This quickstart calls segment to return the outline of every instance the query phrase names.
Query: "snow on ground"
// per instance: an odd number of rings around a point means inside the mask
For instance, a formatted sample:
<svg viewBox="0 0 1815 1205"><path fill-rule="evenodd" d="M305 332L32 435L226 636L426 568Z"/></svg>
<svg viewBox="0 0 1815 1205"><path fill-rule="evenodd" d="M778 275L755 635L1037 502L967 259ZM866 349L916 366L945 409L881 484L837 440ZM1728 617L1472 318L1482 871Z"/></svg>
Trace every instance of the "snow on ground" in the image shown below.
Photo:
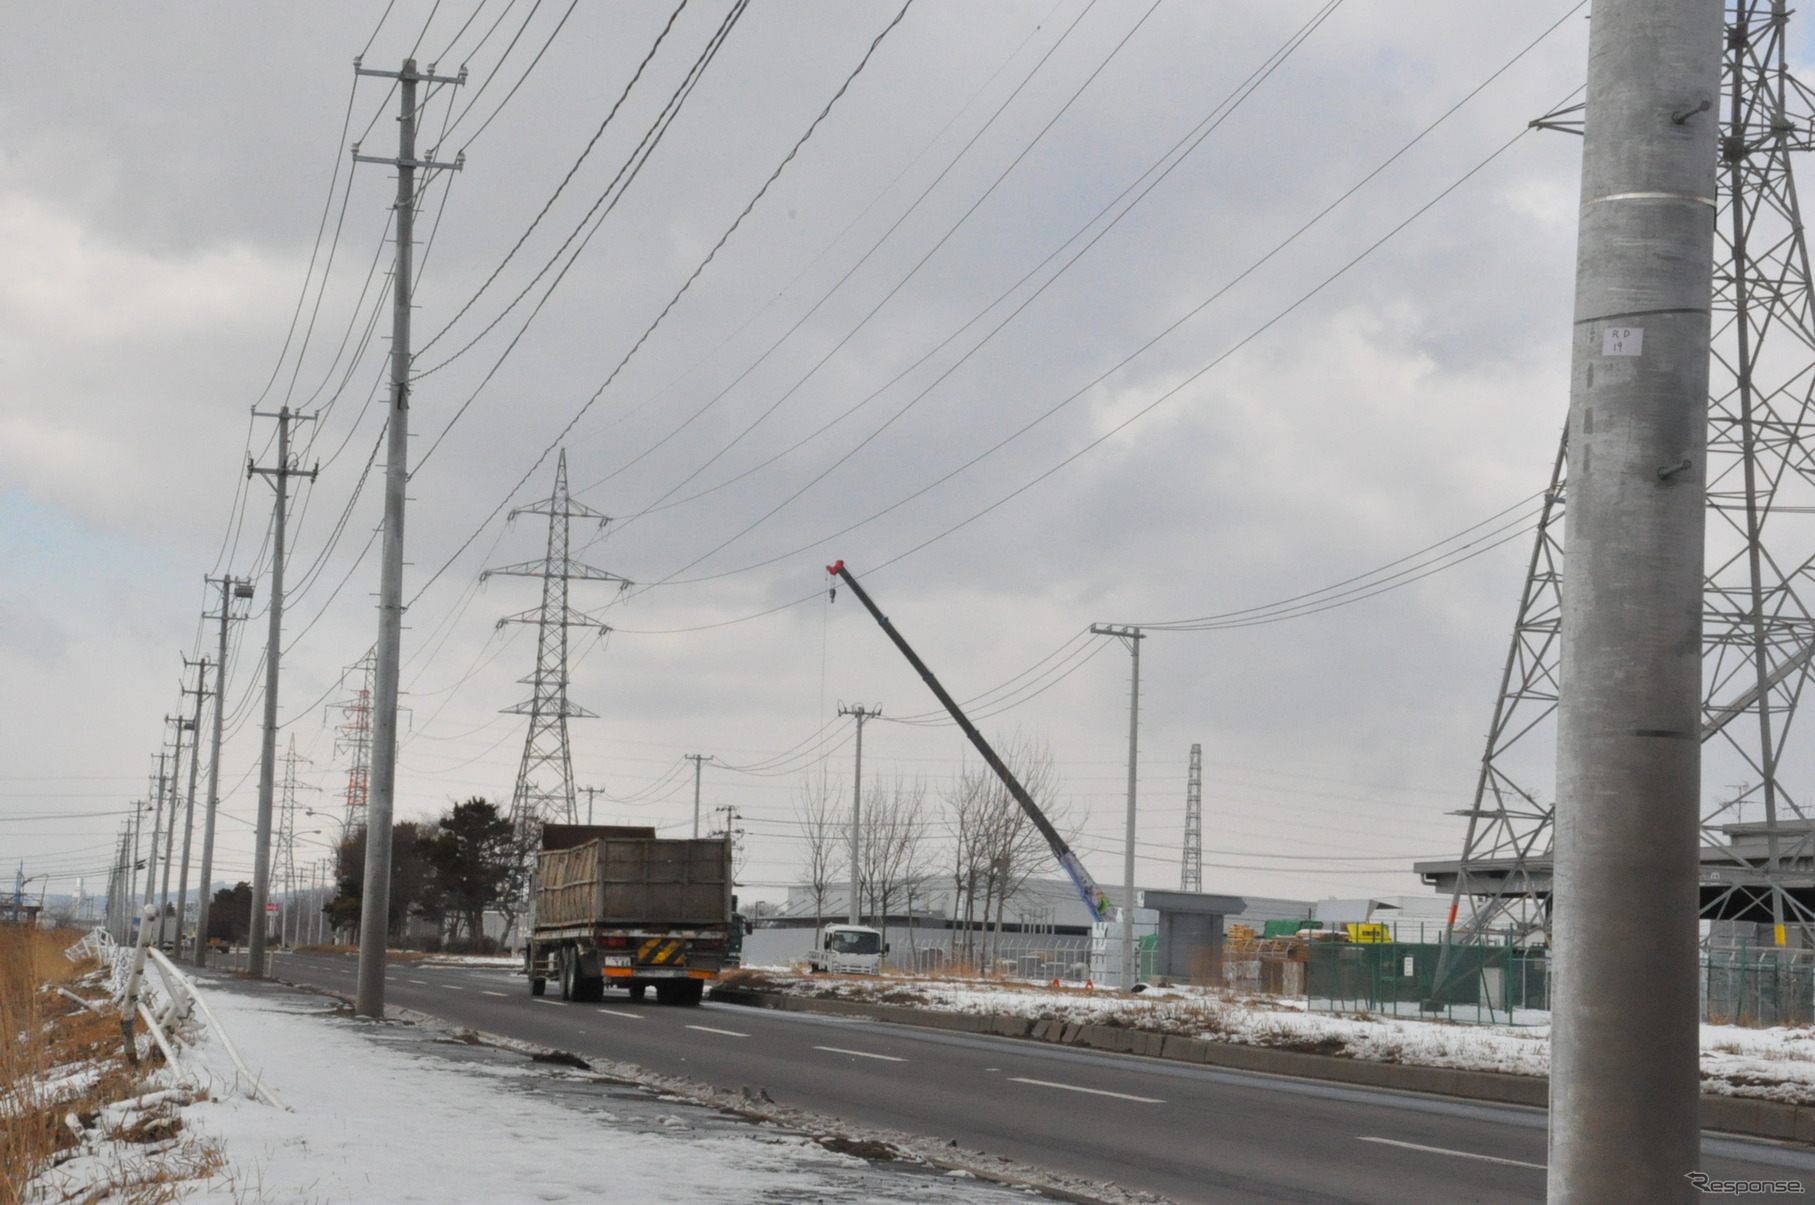
<svg viewBox="0 0 1815 1205"><path fill-rule="evenodd" d="M182 1186L185 1202L349 1203L594 1201L609 1196L646 1202L996 1203L1027 1199L1023 1191L938 1168L904 1153L744 1118L626 1082L411 1024L358 1022L324 1000L265 985L236 985L229 990L204 985L205 998L252 1071L280 1096L288 1111L249 1099L217 1034L209 1032L159 1076L174 1088L185 1075L189 1089L160 1094L180 1118L181 1141L196 1153L196 1179ZM119 1150L71 1160L42 1179L34 1203L87 1199L87 1188L118 1179ZM854 1149L889 1161L875 1162L847 1153Z"/></svg>
<svg viewBox="0 0 1815 1205"><path fill-rule="evenodd" d="M1248 995L1205 988L1163 988L1131 995L1112 990L1042 987L1034 983L898 976L802 976L785 967L749 969L738 985L798 995L910 1006L945 1012L1058 1019L1081 1024L1109 1024L1217 1041L1387 1062L1541 1076L1549 1074L1549 1027L1479 1025L1309 1011L1304 1000ZM1700 1032L1704 1092L1815 1104L1815 1029L1782 1027L1766 1029L1703 1025Z"/></svg>

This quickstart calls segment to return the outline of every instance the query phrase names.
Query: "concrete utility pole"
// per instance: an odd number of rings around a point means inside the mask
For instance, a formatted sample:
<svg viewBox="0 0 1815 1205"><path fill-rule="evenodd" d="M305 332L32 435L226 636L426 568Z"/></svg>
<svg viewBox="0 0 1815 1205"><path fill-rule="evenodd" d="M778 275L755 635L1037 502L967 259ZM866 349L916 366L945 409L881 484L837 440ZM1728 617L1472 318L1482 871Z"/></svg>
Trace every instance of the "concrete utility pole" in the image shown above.
<svg viewBox="0 0 1815 1205"><path fill-rule="evenodd" d="M410 310L412 299L413 224L417 168L457 170L460 166L416 159L417 88L422 82L460 84L466 79L464 68L456 78L420 73L412 57L396 72L366 69L355 59L356 75L397 80L400 94L399 149L396 159L362 156L354 145L353 161L389 164L397 170L392 348L378 633L374 679L373 741L367 816L366 863L364 873L355 1013L377 1019L383 1017L385 956L388 933L392 823L395 781L401 629L405 501L408 473L408 423L411 367Z"/></svg>
<svg viewBox="0 0 1815 1205"><path fill-rule="evenodd" d="M198 884L197 936L193 962L198 968L206 966L212 885L213 857L219 796L221 748L223 737L229 622L244 617L232 615L233 599L249 600L254 596L251 582L229 576L205 579L206 583L219 585L221 592L218 615L203 618L218 618L219 626L214 717L211 738L210 772Z"/></svg>
<svg viewBox="0 0 1815 1205"><path fill-rule="evenodd" d="M856 741L853 798L850 833L850 880L849 925L860 924L861 876L861 809L863 732L866 721L882 716L880 705L867 709L861 705L847 707L841 703L837 714L853 716L856 721Z"/></svg>
<svg viewBox="0 0 1815 1205"><path fill-rule="evenodd" d="M248 973L254 977L263 976L266 941L266 908L270 886L270 856L277 753L278 701L284 597L285 542L289 478L315 479L317 469L301 470L291 465L291 427L293 422L311 420L314 416L299 415L285 406L274 414L254 411L255 416L277 418L278 424L276 467L263 468L249 462L247 474L267 476L275 491L272 555L265 676L264 714L248 946Z"/></svg>
<svg viewBox="0 0 1815 1205"><path fill-rule="evenodd" d="M154 897L157 887L158 843L163 821L163 813L166 791L166 770L167 754L160 752L158 756L158 771L155 785L153 823L149 842L144 895L142 908L157 911ZM162 918L160 912L157 918L161 936Z"/></svg>
<svg viewBox="0 0 1815 1205"><path fill-rule="evenodd" d="M1711 287L1723 6L1713 0L1596 0L1591 24L1570 406L1554 887L1555 992L1549 1122L1548 1201L1556 1203L1690 1201L1698 1194L1684 1176L1697 1167L1699 1150L1697 944L1703 574Z"/></svg>
<svg viewBox="0 0 1815 1205"><path fill-rule="evenodd" d="M692 836L697 839L701 834L701 772L703 761L714 760L713 755L688 754L683 756L695 764Z"/></svg>
<svg viewBox="0 0 1815 1205"><path fill-rule="evenodd" d="M603 788L595 786L580 786L575 789L584 792L587 798L586 824L591 827L594 823L594 807L595 797Z"/></svg>
<svg viewBox="0 0 1815 1205"><path fill-rule="evenodd" d="M1138 952L1135 945L1133 913L1136 899L1135 874L1139 699L1140 689L1140 642L1146 637L1139 627L1120 625L1092 624L1092 634L1121 638L1131 652L1131 676L1124 865L1124 884L1122 920L1121 988L1128 991L1138 980Z"/></svg>
<svg viewBox="0 0 1815 1205"><path fill-rule="evenodd" d="M167 827L164 848L164 861L160 886L158 927L155 939L161 946L167 925L174 854L174 840L178 815L178 796L177 785L182 773L183 739L186 721L180 715L166 717L166 722L175 729L174 747L166 794L169 803ZM176 933L181 937L180 908Z"/></svg>
<svg viewBox="0 0 1815 1205"><path fill-rule="evenodd" d="M177 895L178 905L177 943L173 956L181 957L181 945L189 882L199 761L200 724L204 701L210 693L207 688L208 658L191 663L185 656L185 668L195 668L197 673L196 684L193 690L185 688L183 693L193 695L195 699L193 716L183 722L192 735L184 816L184 837Z"/></svg>

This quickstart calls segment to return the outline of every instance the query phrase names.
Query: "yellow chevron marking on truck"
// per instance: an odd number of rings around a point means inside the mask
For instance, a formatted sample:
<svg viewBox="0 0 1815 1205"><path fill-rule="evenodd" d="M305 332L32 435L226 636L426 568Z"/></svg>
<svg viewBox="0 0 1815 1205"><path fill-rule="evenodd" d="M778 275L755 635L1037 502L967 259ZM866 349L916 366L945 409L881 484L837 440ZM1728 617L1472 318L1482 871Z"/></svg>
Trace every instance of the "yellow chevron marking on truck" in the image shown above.
<svg viewBox="0 0 1815 1205"><path fill-rule="evenodd" d="M645 941L638 950L637 963L645 965L680 965L685 962L681 956L684 949L684 940L678 939L651 938Z"/></svg>

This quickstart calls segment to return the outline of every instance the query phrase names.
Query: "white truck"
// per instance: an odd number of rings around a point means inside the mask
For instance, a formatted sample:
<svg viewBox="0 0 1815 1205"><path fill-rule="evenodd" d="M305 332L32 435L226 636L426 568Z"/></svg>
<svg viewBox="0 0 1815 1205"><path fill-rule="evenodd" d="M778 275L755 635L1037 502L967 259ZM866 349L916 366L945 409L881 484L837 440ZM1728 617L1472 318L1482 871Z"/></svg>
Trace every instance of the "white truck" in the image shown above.
<svg viewBox="0 0 1815 1205"><path fill-rule="evenodd" d="M888 950L880 930L870 927L845 924L826 924L821 931L817 947L808 953L809 971L815 973L880 974L882 957Z"/></svg>

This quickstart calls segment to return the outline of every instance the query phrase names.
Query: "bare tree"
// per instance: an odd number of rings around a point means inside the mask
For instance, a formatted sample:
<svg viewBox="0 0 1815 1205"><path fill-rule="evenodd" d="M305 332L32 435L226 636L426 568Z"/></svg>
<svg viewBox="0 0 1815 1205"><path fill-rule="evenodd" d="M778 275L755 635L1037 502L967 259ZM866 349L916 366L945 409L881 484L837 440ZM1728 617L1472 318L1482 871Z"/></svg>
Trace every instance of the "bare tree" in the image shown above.
<svg viewBox="0 0 1815 1205"><path fill-rule="evenodd" d="M841 784L822 770L817 774L804 774L796 791L794 810L805 841L804 879L813 897L816 935L823 924L826 902L833 879L839 868L846 830L840 802L843 792Z"/></svg>
<svg viewBox="0 0 1815 1205"><path fill-rule="evenodd" d="M964 922L966 954L987 968L999 951L1008 906L1036 872L1051 869L1051 852L1043 835L992 770L966 765L945 797L947 826L953 837L953 874ZM996 741L997 752L1061 834L1076 828L1069 820L1069 809L1057 800L1058 780L1055 762L1047 745L1018 733Z"/></svg>
<svg viewBox="0 0 1815 1205"><path fill-rule="evenodd" d="M879 918L878 926L886 926L888 916L908 898L912 883L925 873L926 787L924 781L897 778L891 781L875 780L866 793L866 813L859 853L864 891L869 911Z"/></svg>

